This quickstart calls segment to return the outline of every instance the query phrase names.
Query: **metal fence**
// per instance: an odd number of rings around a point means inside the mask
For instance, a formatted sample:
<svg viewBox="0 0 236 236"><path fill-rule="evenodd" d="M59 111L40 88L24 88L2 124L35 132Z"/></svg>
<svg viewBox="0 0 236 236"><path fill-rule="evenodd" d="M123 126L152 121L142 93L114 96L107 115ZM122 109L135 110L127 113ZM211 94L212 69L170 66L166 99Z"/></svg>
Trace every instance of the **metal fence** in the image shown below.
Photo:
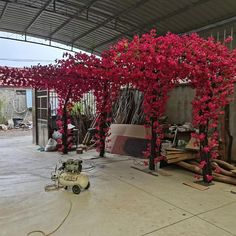
<svg viewBox="0 0 236 236"><path fill-rule="evenodd" d="M89 117L94 116L96 113L96 100L92 90L82 96L82 99L76 103L76 102L74 103L78 105L76 106L79 107L81 114ZM58 101L58 97L56 92L52 90L49 93L49 104L51 116L55 116L57 113L58 105L59 105Z"/></svg>
<svg viewBox="0 0 236 236"><path fill-rule="evenodd" d="M81 104L81 113L89 117L92 116L94 116L96 113L96 101L95 97L93 93L93 91L89 91L91 92L84 94L80 102Z"/></svg>

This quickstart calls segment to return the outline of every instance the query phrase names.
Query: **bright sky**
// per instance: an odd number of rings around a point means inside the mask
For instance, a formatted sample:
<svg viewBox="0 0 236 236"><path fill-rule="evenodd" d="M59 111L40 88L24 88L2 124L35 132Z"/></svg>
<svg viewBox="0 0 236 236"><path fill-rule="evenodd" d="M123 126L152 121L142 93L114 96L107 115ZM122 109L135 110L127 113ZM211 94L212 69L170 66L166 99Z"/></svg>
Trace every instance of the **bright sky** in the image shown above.
<svg viewBox="0 0 236 236"><path fill-rule="evenodd" d="M64 51L60 49L54 48L47 46L39 45L31 43L17 41L5 39L0 39L0 66L4 66L21 67L26 66L37 65L38 63L43 64L47 64L54 63L55 59L60 59L65 51L64 49ZM29 61L25 62L19 61L23 59L32 59L37 61Z"/></svg>

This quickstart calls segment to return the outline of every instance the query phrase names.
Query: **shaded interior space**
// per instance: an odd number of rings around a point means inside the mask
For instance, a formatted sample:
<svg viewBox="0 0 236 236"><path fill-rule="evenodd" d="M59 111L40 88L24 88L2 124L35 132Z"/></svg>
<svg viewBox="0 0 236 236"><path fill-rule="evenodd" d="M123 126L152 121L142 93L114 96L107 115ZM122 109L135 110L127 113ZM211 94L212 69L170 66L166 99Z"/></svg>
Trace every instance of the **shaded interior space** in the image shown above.
<svg viewBox="0 0 236 236"><path fill-rule="evenodd" d="M236 200L235 195L231 191L236 191L235 187L218 182L205 191L201 191L182 184L193 181L193 175L181 169L169 167L159 171L158 177L136 170L130 167L138 160L131 157L108 154L106 158L100 159L90 159L98 156L96 152L90 151L80 155L84 162L83 166L90 179L91 185L90 189L82 192L79 197L68 190L61 189L57 191L44 192L44 187L51 183L50 176L59 160L64 160L68 158L79 158L73 151L67 156L63 156L56 152L51 153L38 151L36 146L31 144L33 137L29 134L25 136L1 137L0 146L1 150L0 161L0 190L1 194L0 199L1 210L0 219L1 236L27 235L30 231L39 230L43 231L47 234L55 230L66 216L72 203L71 211L63 224L54 234L58 236L63 235L68 235L72 236L79 235L87 236L92 235L102 236L139 235L178 236L183 235L204 236L226 236L235 235L236 227L234 223L235 219ZM31 235L40 235L40 233L35 233Z"/></svg>
<svg viewBox="0 0 236 236"><path fill-rule="evenodd" d="M236 63L236 1L231 0L81 0L0 0L0 39L33 43L66 50L76 54L66 55L63 60L58 59L52 67L37 65L34 69L0 66L0 236L66 236L236 236L236 100L229 102L228 98L235 97L236 91L235 83ZM163 38L163 41L144 41L143 34L152 40L150 29L157 29L154 38ZM89 177L89 185L75 184L83 174ZM224 115L220 113L214 98L224 102ZM222 54L203 45L222 45ZM74 162L82 160L82 172L75 170ZM181 45L183 51L175 57L176 45ZM219 152L220 161L212 158L216 148ZM202 39L197 39L191 36L191 32L197 32ZM165 109L155 109L166 99ZM146 160L143 155L150 143L149 153ZM215 145L210 146L210 136L214 137ZM211 118L218 123L210 128ZM59 181L71 181L73 185L67 185ZM139 35L138 44L131 44L138 38L133 35ZM206 115L206 120L194 118ZM179 73L185 66L186 74ZM102 54L106 49L112 54ZM80 189L77 195L74 185ZM166 51L161 50L162 45L166 46ZM5 63L9 58L0 58ZM201 183L196 180L204 176ZM226 64L235 71L228 70ZM157 59L161 55L164 61ZM205 102L206 108L200 107ZM66 166L73 159L73 164ZM155 45L150 42L161 42ZM196 100L199 106L196 110ZM162 69L161 63L166 64ZM214 134L217 129L219 135Z"/></svg>

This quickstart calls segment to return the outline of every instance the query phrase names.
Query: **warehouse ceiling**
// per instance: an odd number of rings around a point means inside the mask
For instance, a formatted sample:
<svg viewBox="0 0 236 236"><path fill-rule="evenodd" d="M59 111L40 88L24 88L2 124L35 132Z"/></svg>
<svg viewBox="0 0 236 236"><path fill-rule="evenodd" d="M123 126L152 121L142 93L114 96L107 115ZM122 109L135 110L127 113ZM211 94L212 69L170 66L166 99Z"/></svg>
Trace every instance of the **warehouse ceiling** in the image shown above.
<svg viewBox="0 0 236 236"><path fill-rule="evenodd" d="M0 0L0 31L19 34L24 36L26 41L28 36L44 39L50 42L55 42L75 48L99 54L122 37L131 37L136 33L140 34L148 31L153 28L157 28L159 35L164 34L169 31L176 33L182 33L196 30L209 25L215 25L229 21L236 21L236 0Z"/></svg>

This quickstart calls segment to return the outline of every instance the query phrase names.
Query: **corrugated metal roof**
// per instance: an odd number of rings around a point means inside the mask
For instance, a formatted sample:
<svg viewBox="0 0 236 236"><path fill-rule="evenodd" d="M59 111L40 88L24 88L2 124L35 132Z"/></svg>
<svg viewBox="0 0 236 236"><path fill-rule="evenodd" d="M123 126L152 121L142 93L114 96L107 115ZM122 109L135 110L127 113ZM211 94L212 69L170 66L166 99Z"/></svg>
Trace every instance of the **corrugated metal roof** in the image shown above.
<svg viewBox="0 0 236 236"><path fill-rule="evenodd" d="M236 0L133 0L0 0L0 31L16 33L28 36L32 36L60 43L99 54L117 40L123 37L131 37L135 33L143 33L153 28L157 28L159 33L163 34L169 31L176 33L181 33L190 31L236 16Z"/></svg>

